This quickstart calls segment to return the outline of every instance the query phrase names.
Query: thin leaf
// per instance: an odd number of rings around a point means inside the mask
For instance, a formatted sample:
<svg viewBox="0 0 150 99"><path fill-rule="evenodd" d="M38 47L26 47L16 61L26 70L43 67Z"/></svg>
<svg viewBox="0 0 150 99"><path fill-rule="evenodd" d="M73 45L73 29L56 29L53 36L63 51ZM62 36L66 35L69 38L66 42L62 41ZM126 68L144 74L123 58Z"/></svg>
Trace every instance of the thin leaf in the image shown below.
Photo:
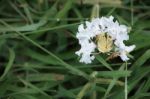
<svg viewBox="0 0 150 99"><path fill-rule="evenodd" d="M0 78L1 81L7 74L11 68L13 64L15 57L15 52L11 49L9 49L9 59L8 63L5 68L4 72Z"/></svg>

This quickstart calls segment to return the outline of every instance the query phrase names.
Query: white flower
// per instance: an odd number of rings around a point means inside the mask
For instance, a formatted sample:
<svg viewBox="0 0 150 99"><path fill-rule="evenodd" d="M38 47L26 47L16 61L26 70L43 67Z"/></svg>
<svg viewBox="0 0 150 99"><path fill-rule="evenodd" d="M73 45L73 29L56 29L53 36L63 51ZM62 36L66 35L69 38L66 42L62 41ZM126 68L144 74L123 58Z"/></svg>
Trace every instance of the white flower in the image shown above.
<svg viewBox="0 0 150 99"><path fill-rule="evenodd" d="M113 22L114 17L112 16L109 17L104 17L92 19L92 21L86 21L85 24L83 24L79 25L77 34L76 36L79 41L80 46L81 44L81 49L75 53L79 56L81 56L80 61L87 64L92 62L93 59L94 61L95 56L91 53L95 52L95 49L100 49L99 52L104 53L108 51L112 51L112 43L113 41L113 45L115 48L116 49L112 52L117 52L121 53L119 55L123 61L126 61L130 59L127 57L127 53L131 52L135 47L135 45L131 46L125 46L124 42L122 41L129 40L128 31L128 27L124 25L120 25L118 22L118 21ZM108 36L105 36L106 35ZM109 49L111 50L108 50Z"/></svg>
<svg viewBox="0 0 150 99"><path fill-rule="evenodd" d="M93 62L91 61L94 60L95 57L92 55L90 54L95 51L96 46L94 42L91 42L93 41L89 38L93 37L93 34L89 31L91 30L84 29L83 24L81 24L78 29L79 32L77 33L77 37L79 41L80 46L81 44L81 49L75 53L79 56L81 56L80 62L89 63Z"/></svg>
<svg viewBox="0 0 150 99"><path fill-rule="evenodd" d="M133 46L125 46L124 48L120 48L118 49L120 54L119 56L120 56L123 61L126 61L130 59L127 57L127 54L134 50L135 46L136 45L131 45Z"/></svg>

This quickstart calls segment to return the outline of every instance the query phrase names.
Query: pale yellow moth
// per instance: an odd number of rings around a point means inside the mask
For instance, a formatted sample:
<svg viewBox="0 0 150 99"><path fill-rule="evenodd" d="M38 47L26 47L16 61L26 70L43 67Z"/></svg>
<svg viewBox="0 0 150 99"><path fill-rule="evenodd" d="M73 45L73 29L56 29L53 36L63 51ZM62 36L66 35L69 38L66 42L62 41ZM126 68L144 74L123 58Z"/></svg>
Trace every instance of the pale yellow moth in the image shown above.
<svg viewBox="0 0 150 99"><path fill-rule="evenodd" d="M97 45L98 50L103 53L106 53L111 51L113 43L113 41L111 37L105 33L104 33L97 35L96 39Z"/></svg>

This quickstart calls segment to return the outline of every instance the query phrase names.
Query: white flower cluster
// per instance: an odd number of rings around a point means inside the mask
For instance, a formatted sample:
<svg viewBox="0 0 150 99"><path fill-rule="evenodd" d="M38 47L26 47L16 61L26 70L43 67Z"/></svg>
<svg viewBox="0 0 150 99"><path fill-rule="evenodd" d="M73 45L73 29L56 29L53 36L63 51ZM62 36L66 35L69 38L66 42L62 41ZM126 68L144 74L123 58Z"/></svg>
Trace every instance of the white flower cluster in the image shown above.
<svg viewBox="0 0 150 99"><path fill-rule="evenodd" d="M118 22L118 21L113 22L114 17L112 16L108 17L104 17L92 19L89 23L89 21L84 22L86 23L84 24L79 25L78 30L76 37L78 38L79 42L80 46L81 44L81 49L75 53L82 58L79 59L81 60L79 61L87 64L92 62L92 59L93 61L95 57L92 53L96 51L94 50L98 47L97 46L96 42L94 42L95 37L103 33L105 33L110 36L112 40L115 47L115 52L118 52L122 60L125 61L129 60L128 56L127 58L127 53L131 52L135 47L135 45L130 46L126 46L123 41L128 40L129 40L128 31L128 27L124 25L120 25Z"/></svg>

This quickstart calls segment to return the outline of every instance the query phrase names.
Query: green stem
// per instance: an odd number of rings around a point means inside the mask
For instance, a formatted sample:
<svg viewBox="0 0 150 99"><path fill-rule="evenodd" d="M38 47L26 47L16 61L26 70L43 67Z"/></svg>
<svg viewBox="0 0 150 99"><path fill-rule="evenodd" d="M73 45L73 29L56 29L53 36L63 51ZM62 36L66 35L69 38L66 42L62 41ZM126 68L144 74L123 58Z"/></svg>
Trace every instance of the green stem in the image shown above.
<svg viewBox="0 0 150 99"><path fill-rule="evenodd" d="M96 83L103 84L108 84L112 82L112 79L106 79L102 78L98 78L94 81L96 81ZM124 86L124 82L118 80L117 82L116 80L116 85L123 86Z"/></svg>
<svg viewBox="0 0 150 99"><path fill-rule="evenodd" d="M88 82L79 93L80 94L78 94L76 99L82 99L82 98L88 89L91 87L92 83L90 82Z"/></svg>
<svg viewBox="0 0 150 99"><path fill-rule="evenodd" d="M133 15L134 17L133 9L134 11L133 6L133 0L131 0L130 4L131 12L131 24L133 27Z"/></svg>
<svg viewBox="0 0 150 99"><path fill-rule="evenodd" d="M125 95L125 99L128 99L128 80L126 75L125 77L125 89L124 87ZM127 66L127 62L126 61L125 70L126 72L128 70Z"/></svg>
<svg viewBox="0 0 150 99"><path fill-rule="evenodd" d="M90 99L97 99L97 96L96 91L93 91Z"/></svg>

